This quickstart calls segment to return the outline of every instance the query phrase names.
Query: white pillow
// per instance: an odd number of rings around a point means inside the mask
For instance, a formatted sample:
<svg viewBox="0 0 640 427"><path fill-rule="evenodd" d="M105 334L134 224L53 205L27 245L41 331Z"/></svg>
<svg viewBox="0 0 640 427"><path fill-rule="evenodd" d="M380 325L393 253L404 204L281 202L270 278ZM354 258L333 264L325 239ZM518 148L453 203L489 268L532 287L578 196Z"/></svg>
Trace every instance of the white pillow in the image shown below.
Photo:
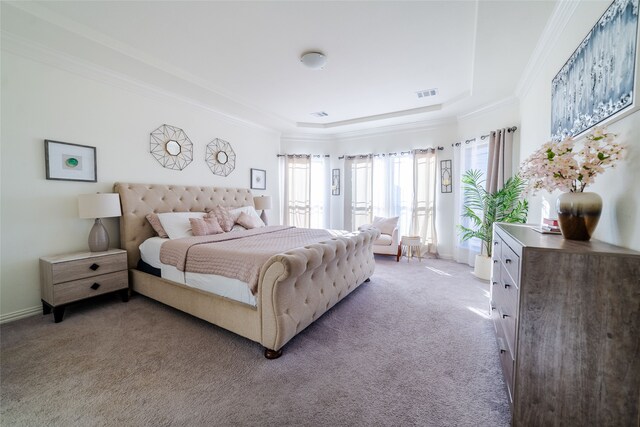
<svg viewBox="0 0 640 427"><path fill-rule="evenodd" d="M238 219L243 212L252 216L258 219L260 219L260 217L253 206L246 206L238 208L230 209L229 208L229 212L231 216L234 221L234 223L237 223Z"/></svg>
<svg viewBox="0 0 640 427"><path fill-rule="evenodd" d="M198 218L202 219L205 216L205 212L172 212L168 213L159 213L158 218L167 234L170 239L176 239L186 237L192 237L193 235L189 218Z"/></svg>
<svg viewBox="0 0 640 427"><path fill-rule="evenodd" d="M383 234L392 235L394 230L397 226L399 218L398 216L389 218L379 217L375 216L373 221L372 226L378 229Z"/></svg>

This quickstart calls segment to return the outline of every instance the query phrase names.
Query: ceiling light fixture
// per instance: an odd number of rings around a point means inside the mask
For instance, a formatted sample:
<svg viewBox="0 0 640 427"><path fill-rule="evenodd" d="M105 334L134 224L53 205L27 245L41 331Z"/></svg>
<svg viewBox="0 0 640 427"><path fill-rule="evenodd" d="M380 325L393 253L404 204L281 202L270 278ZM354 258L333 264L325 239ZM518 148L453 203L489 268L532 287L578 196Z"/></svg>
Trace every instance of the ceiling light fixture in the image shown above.
<svg viewBox="0 0 640 427"><path fill-rule="evenodd" d="M323 53L319 52L308 52L301 55L300 61L307 67L311 69L316 70L322 69L325 65L327 61L326 57Z"/></svg>

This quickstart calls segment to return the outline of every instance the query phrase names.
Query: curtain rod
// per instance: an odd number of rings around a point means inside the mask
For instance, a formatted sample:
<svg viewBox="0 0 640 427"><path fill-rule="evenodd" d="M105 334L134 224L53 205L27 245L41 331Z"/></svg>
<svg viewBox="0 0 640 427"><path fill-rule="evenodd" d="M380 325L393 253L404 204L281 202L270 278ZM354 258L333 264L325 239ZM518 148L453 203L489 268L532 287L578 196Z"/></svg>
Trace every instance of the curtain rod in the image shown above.
<svg viewBox="0 0 640 427"><path fill-rule="evenodd" d="M410 154L414 152L422 153L427 152L432 152L436 150L444 150L444 147L440 146L434 147L430 147L422 149L415 149L407 151L402 151L399 153L395 152L389 153L367 154L355 155L343 155L338 157L338 159L345 159L374 157L379 157L403 155Z"/></svg>
<svg viewBox="0 0 640 427"><path fill-rule="evenodd" d="M285 157L290 156L296 158L313 157L318 158L323 157L328 158L331 156L327 154L325 155L313 154L315 155L307 154L278 154L275 156L280 157Z"/></svg>
<svg viewBox="0 0 640 427"><path fill-rule="evenodd" d="M473 139L468 139L464 141L458 142L451 144L452 147L457 147L461 145L463 144L461 143L468 144L478 139L476 138L471 138ZM507 128L507 132L514 132L517 130L517 126L514 126ZM479 139L484 140L487 138L491 135L491 133L494 133L496 131L493 131L489 134L483 135Z"/></svg>

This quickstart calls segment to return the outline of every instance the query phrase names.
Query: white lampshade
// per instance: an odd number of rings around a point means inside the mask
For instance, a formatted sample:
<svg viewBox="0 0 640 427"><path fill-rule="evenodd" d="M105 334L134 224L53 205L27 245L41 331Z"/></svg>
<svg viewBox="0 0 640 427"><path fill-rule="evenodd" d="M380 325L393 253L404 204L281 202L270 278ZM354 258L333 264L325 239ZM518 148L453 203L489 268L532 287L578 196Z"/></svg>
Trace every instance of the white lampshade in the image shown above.
<svg viewBox="0 0 640 427"><path fill-rule="evenodd" d="M256 211L257 210L266 210L271 209L272 204L271 206L272 201L271 200L271 196L261 196L257 197L254 197L254 202Z"/></svg>
<svg viewBox="0 0 640 427"><path fill-rule="evenodd" d="M115 193L98 193L94 194L83 194L78 196L78 202L79 218L96 218L117 217L121 216L121 211L119 195Z"/></svg>

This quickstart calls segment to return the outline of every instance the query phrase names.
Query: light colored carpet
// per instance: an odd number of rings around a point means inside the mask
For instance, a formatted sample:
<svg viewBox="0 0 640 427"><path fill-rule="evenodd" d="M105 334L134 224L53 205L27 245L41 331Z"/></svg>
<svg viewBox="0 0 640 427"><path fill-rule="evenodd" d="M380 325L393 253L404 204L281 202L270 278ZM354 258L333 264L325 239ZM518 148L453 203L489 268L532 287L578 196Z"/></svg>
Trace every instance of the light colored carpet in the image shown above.
<svg viewBox="0 0 640 427"><path fill-rule="evenodd" d="M499 365L492 324L487 318L488 286L472 277L469 267L439 259L396 263L392 257L379 257L375 276L286 345L281 359L265 360L260 345L139 295L125 304L110 296L68 307L63 323L54 324L51 315L28 318L0 326L0 424L5 425L150 425L157 426L180 425L411 426L500 426L509 424L510 410Z"/></svg>

